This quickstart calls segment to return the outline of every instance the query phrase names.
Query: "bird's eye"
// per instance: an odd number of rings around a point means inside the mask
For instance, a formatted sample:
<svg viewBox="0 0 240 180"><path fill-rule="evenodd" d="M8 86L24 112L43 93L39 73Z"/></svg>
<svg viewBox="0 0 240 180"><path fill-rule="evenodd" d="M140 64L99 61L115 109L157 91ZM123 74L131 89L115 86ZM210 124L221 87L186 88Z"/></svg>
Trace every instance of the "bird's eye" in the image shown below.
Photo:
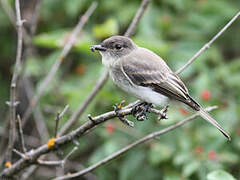
<svg viewBox="0 0 240 180"><path fill-rule="evenodd" d="M119 44L117 44L116 43L115 48L119 50L120 49L123 47Z"/></svg>

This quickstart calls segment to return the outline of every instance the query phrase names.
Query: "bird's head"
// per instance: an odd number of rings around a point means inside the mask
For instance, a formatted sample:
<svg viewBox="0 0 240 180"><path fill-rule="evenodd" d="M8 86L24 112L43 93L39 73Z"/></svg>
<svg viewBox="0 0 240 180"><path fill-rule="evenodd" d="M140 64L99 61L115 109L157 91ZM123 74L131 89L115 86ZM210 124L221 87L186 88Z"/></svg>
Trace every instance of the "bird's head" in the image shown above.
<svg viewBox="0 0 240 180"><path fill-rule="evenodd" d="M94 52L96 50L98 50L102 56L104 58L108 59L112 59L117 60L117 59L129 54L129 53L137 47L131 39L127 37L121 36L113 36L111 37L106 39L101 43L99 45L95 45L91 46L91 50Z"/></svg>

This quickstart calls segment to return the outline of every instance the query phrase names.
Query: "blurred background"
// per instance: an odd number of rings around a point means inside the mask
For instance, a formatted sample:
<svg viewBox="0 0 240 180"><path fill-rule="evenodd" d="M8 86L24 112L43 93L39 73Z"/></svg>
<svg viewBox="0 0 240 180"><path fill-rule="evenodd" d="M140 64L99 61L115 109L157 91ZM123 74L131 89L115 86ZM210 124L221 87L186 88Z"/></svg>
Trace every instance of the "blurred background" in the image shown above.
<svg viewBox="0 0 240 180"><path fill-rule="evenodd" d="M164 135L158 140L152 140L137 147L113 161L93 171L91 176L85 176L80 179L123 180L138 179L189 180L187 179L206 180L219 179L219 175L225 179L240 179L240 82L240 18L219 37L220 38L189 67L180 74L189 89L191 95L205 107L215 105L220 108L210 113L230 134L232 138L230 142L215 128L199 118L175 130ZM39 133L36 129L36 117L32 116L24 130L25 138L28 150L46 142L48 138L54 136L55 119L57 112L63 109L67 103L71 106L60 122L61 127L84 100L104 71L99 53L91 53L89 47L112 35L123 35L142 1L136 0L127 1L117 0L100 0L97 7L80 34L71 52L63 62L52 82L45 90L35 111L46 124L49 135ZM177 70L220 30L240 9L240 0L153 0L150 4L140 22L132 39L139 45L150 49L162 57L173 70ZM33 37L33 45L29 48L25 45L23 55L24 67L22 77L19 81L18 96L21 102L16 111L22 116L28 105L28 94L34 93L58 57L72 30L80 18L92 2L88 0L42 0L39 5L40 11L35 29L30 25L33 23L37 0L20 0L23 19L26 19L25 28ZM78 150L69 159L70 163L66 163L65 172L80 170L81 166L88 166L115 152L128 144L149 133L164 128L187 117L192 114L182 107L171 106L168 112L169 119L158 122L155 115L149 114L149 119L143 122L138 122L132 117L128 118L136 123L134 128L127 127L117 119L113 119L103 124L87 135L79 139ZM0 124L0 140L3 148L7 143L6 139L8 132L5 124L9 117L9 107L4 103L9 100L9 90L16 54L17 34L1 4L0 11L0 110L1 117ZM95 116L114 109L111 107L125 99L127 104L136 100L117 88L110 79L88 107L75 126L75 128L87 121L87 114ZM48 179L55 176L59 168L53 167L41 167L36 170L30 179ZM75 145L69 145L55 153L61 160ZM14 8L14 0L8 0L7 4ZM2 157L4 150L0 149Z"/></svg>

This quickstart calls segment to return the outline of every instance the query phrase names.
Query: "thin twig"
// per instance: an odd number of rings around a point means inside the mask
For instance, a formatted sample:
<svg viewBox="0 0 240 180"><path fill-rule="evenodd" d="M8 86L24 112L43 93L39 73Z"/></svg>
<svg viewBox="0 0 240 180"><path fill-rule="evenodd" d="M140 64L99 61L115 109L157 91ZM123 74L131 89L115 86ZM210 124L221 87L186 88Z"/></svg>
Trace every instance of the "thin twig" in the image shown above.
<svg viewBox="0 0 240 180"><path fill-rule="evenodd" d="M36 127L37 130L40 137L42 143L44 143L48 140L50 136L49 133L45 120L41 111L39 107L37 106L34 111L33 113L33 117ZM32 83L28 77L24 76L22 78L23 83L23 87L25 91L27 98L28 101L30 101L33 96L34 92L33 84Z"/></svg>
<svg viewBox="0 0 240 180"><path fill-rule="evenodd" d="M186 64L176 71L176 74L179 74L186 68L201 54L207 49L208 49L213 42L229 27L240 15L240 11L224 26L208 43L207 43L192 57L188 60Z"/></svg>
<svg viewBox="0 0 240 180"><path fill-rule="evenodd" d="M26 153L27 150L26 149L24 139L23 133L21 120L20 115L17 115L17 121L18 119L17 123L18 122L17 124L18 134L22 150L23 153Z"/></svg>
<svg viewBox="0 0 240 180"><path fill-rule="evenodd" d="M16 89L19 71L20 69L20 65L22 54L22 38L23 34L22 30L23 22L24 22L21 18L21 14L20 9L19 0L15 0L16 16L17 32L18 36L17 49L16 62L14 68L13 74L11 82L10 93L10 104L9 102L10 110L10 122L9 137L8 148L6 154L6 160L11 162L12 156L12 151L16 134L16 104L17 106L16 97Z"/></svg>
<svg viewBox="0 0 240 180"><path fill-rule="evenodd" d="M66 57L70 51L75 41L77 36L84 26L88 20L88 19L90 16L94 11L97 6L97 2L93 2L86 12L85 13L80 19L77 25L74 29L69 39L63 49L59 57L54 64L48 74L40 85L39 89L30 102L30 104L27 109L23 117L23 127L24 125L31 114L33 109L36 105L43 93L49 83L51 82L60 66L63 61Z"/></svg>
<svg viewBox="0 0 240 180"><path fill-rule="evenodd" d="M57 133L58 129L59 121L64 114L65 114L69 107L69 105L66 105L62 112L60 113L59 111L56 118L56 121L55 132L54 137L56 138L57 137Z"/></svg>
<svg viewBox="0 0 240 180"><path fill-rule="evenodd" d="M91 92L87 97L85 101L81 104L77 111L76 111L62 128L60 131L59 135L62 135L66 133L75 123L80 117L86 109L89 104L101 89L107 81L108 77L109 77L107 69L101 76L97 82L95 86ZM128 37L130 37L134 32L138 24L148 5L150 1L151 0L142 0L141 4L132 21L124 35Z"/></svg>
<svg viewBox="0 0 240 180"><path fill-rule="evenodd" d="M113 154L94 164L85 169L82 170L76 173L70 174L63 176L55 178L54 180L59 180L68 179L72 178L79 177L93 170L102 165L103 165L119 156L124 153L128 151L134 147L147 141L154 138L169 132L179 127L192 120L196 117L199 116L199 113L196 113L191 116L181 121L162 130L157 131L149 134L130 144ZM214 107L209 107L204 110L209 111L210 111L217 108L216 106L212 106Z"/></svg>
<svg viewBox="0 0 240 180"><path fill-rule="evenodd" d="M131 37L135 31L136 27L140 20L148 5L150 1L151 0L143 0L136 14L127 30L124 35L124 36Z"/></svg>
<svg viewBox="0 0 240 180"><path fill-rule="evenodd" d="M64 158L64 159L56 161L46 161L38 159L37 162L39 165L46 166L62 166L63 169L67 160L78 148L79 147L75 146L74 147Z"/></svg>
<svg viewBox="0 0 240 180"><path fill-rule="evenodd" d="M25 154L22 153L15 149L13 149L13 153L14 152L20 156L21 158L25 158L26 157Z"/></svg>

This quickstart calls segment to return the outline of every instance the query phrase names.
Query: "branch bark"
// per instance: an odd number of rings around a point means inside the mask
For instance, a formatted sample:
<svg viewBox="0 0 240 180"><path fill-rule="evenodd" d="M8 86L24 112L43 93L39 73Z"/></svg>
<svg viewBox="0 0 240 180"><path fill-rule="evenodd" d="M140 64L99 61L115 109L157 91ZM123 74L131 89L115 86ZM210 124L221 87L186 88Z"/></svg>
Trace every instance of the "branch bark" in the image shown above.
<svg viewBox="0 0 240 180"><path fill-rule="evenodd" d="M18 103L16 100L17 100L16 95L16 89L18 77L20 69L21 60L22 54L22 43L23 33L22 29L23 23L24 22L21 18L21 14L19 0L16 0L15 2L16 14L16 21L18 38L17 47L16 62L14 68L13 74L11 82L10 93L10 100L9 104L10 108L10 122L9 137L8 148L6 154L6 160L10 162L11 162L12 157L12 153L14 142L16 135L16 107Z"/></svg>

